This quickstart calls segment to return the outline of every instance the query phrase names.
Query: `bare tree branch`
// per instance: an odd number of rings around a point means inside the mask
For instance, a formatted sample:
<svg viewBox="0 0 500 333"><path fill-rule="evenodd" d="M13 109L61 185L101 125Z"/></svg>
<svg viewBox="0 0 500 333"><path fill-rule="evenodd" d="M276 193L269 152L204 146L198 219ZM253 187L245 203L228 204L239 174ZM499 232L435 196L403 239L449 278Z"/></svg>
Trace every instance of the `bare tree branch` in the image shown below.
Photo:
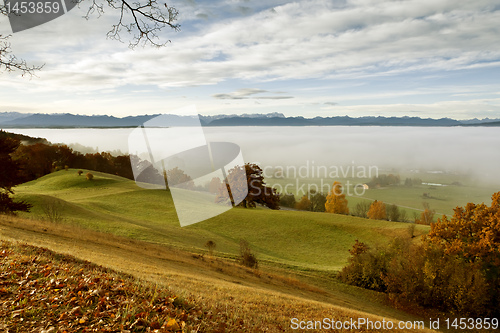
<svg viewBox="0 0 500 333"><path fill-rule="evenodd" d="M112 26L111 30L107 34L108 38L114 39L122 41L121 34L124 31L129 34L134 34L132 39L129 43L129 47L133 48L140 44L145 45L151 45L157 47L165 46L171 40L161 41L159 36L159 32L166 27L168 27L176 31L180 31L180 25L175 23L179 12L174 7L170 7L166 4L161 5L155 0L147 0L143 3L124 0L105 0L108 6L115 10L119 10L120 14L118 22ZM100 16L105 13L103 3L93 0L85 17L88 19L92 14L96 13Z"/></svg>
<svg viewBox="0 0 500 333"><path fill-rule="evenodd" d="M35 72L41 69L44 66L28 66L25 60L18 59L15 55L11 54L11 44L7 41L10 36L11 35L5 36L0 35L0 72L2 71L11 72L17 70L22 72L22 76L29 75L30 77L35 76Z"/></svg>
<svg viewBox="0 0 500 333"><path fill-rule="evenodd" d="M157 0L144 0L143 2L127 0L90 0L91 2L89 9L84 17L87 19L93 14L97 14L99 17L105 13L104 5L106 5L113 10L118 10L120 14L117 24L113 24L107 35L108 38L122 41L121 33L125 32L129 34L133 35L129 43L129 47L133 48L140 44L144 46L149 45L156 47L166 46L171 40L162 40L159 35L162 30L167 27L176 31L180 31L180 25L176 23L178 12L174 7L170 7L166 4L159 4ZM4 71L8 72L17 71L21 71L22 75L34 76L34 73L44 66L28 66L25 60L19 59L11 53L10 43L7 41L10 36L4 36L0 35L0 72ZM0 15L8 15L7 9L5 5L0 5ZM80 4L86 0L72 0Z"/></svg>

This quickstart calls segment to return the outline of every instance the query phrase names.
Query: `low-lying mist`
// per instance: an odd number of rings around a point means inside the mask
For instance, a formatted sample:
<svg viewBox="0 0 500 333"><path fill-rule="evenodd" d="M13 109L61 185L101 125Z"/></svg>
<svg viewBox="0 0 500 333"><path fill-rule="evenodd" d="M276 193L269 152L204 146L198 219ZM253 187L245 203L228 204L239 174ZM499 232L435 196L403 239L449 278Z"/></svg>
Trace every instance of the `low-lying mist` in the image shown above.
<svg viewBox="0 0 500 333"><path fill-rule="evenodd" d="M233 127L229 128L205 128L206 136L211 141L231 141L241 145L246 162L254 161L266 165L285 167L291 165L299 167L305 165L317 168L321 166L344 168L350 166L358 170L375 166L380 170L409 171L414 170L439 171L465 174L490 183L500 184L500 136L497 128L462 127L294 127Z"/></svg>
<svg viewBox="0 0 500 333"><path fill-rule="evenodd" d="M380 170L393 170L397 172L416 170L453 172L470 175L489 184L500 184L500 136L497 128L471 127L360 127L350 126L348 127L208 127L204 128L207 141L233 142L240 145L245 162L255 162L263 166L283 167L294 166L337 167L349 166L369 168L376 167ZM53 143L77 144L94 148L100 151L115 151L128 152L128 136L133 129L21 129L15 130L9 129L8 131L46 138Z"/></svg>

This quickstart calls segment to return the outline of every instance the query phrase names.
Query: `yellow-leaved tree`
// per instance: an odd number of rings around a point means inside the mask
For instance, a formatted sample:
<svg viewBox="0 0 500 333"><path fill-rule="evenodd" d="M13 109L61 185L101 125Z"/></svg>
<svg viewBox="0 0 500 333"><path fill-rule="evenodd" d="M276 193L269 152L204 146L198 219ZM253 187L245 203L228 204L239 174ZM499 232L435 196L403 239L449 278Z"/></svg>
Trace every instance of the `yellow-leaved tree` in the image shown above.
<svg viewBox="0 0 500 333"><path fill-rule="evenodd" d="M328 195L326 199L325 208L326 212L346 215L349 214L348 201L345 197L345 195L343 192L342 185L340 182L334 181L332 188Z"/></svg>
<svg viewBox="0 0 500 333"><path fill-rule="evenodd" d="M386 205L381 201L379 201L375 200L370 206L370 207L367 214L368 218L373 219L383 220L387 218L386 211Z"/></svg>

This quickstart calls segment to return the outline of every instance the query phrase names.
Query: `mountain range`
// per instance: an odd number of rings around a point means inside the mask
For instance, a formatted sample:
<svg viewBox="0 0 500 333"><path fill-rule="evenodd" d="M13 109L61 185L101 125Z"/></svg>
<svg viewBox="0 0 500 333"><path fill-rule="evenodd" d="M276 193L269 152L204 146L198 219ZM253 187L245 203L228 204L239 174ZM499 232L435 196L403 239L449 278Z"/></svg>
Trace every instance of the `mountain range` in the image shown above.
<svg viewBox="0 0 500 333"><path fill-rule="evenodd" d="M270 113L268 114L254 114L232 115L200 116L201 126L500 126L500 119L491 119L487 118L481 119L457 120L449 118L436 119L404 116L400 117L389 117L377 116L356 117L343 116L307 118L301 117L287 117L280 113ZM105 115L76 115L67 113L61 114L52 114L5 112L0 114L0 128L82 128L137 127L161 114L130 116L121 118ZM167 115L162 115L168 124L175 126L182 126L193 122L186 121L191 116Z"/></svg>

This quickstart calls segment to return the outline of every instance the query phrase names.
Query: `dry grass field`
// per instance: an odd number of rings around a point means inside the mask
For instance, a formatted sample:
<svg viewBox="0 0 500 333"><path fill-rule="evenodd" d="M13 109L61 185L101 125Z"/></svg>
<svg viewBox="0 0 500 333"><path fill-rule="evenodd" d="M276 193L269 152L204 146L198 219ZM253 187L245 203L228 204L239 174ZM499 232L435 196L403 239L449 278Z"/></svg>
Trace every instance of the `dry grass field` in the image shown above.
<svg viewBox="0 0 500 333"><path fill-rule="evenodd" d="M165 288L203 310L201 332L281 332L294 331L291 327L291 318L302 320L322 320L328 318L345 321L350 319L367 318L371 320L417 321L422 319L397 310L386 304L380 295L356 288L325 283L311 274L307 275L287 271L271 265L261 265L258 270L245 268L228 259L208 256L168 247L83 229L77 227L21 218L0 216L0 239L11 242L24 243L47 248L56 252L70 255L119 272L130 274L140 281ZM378 331L359 329L351 331Z"/></svg>

